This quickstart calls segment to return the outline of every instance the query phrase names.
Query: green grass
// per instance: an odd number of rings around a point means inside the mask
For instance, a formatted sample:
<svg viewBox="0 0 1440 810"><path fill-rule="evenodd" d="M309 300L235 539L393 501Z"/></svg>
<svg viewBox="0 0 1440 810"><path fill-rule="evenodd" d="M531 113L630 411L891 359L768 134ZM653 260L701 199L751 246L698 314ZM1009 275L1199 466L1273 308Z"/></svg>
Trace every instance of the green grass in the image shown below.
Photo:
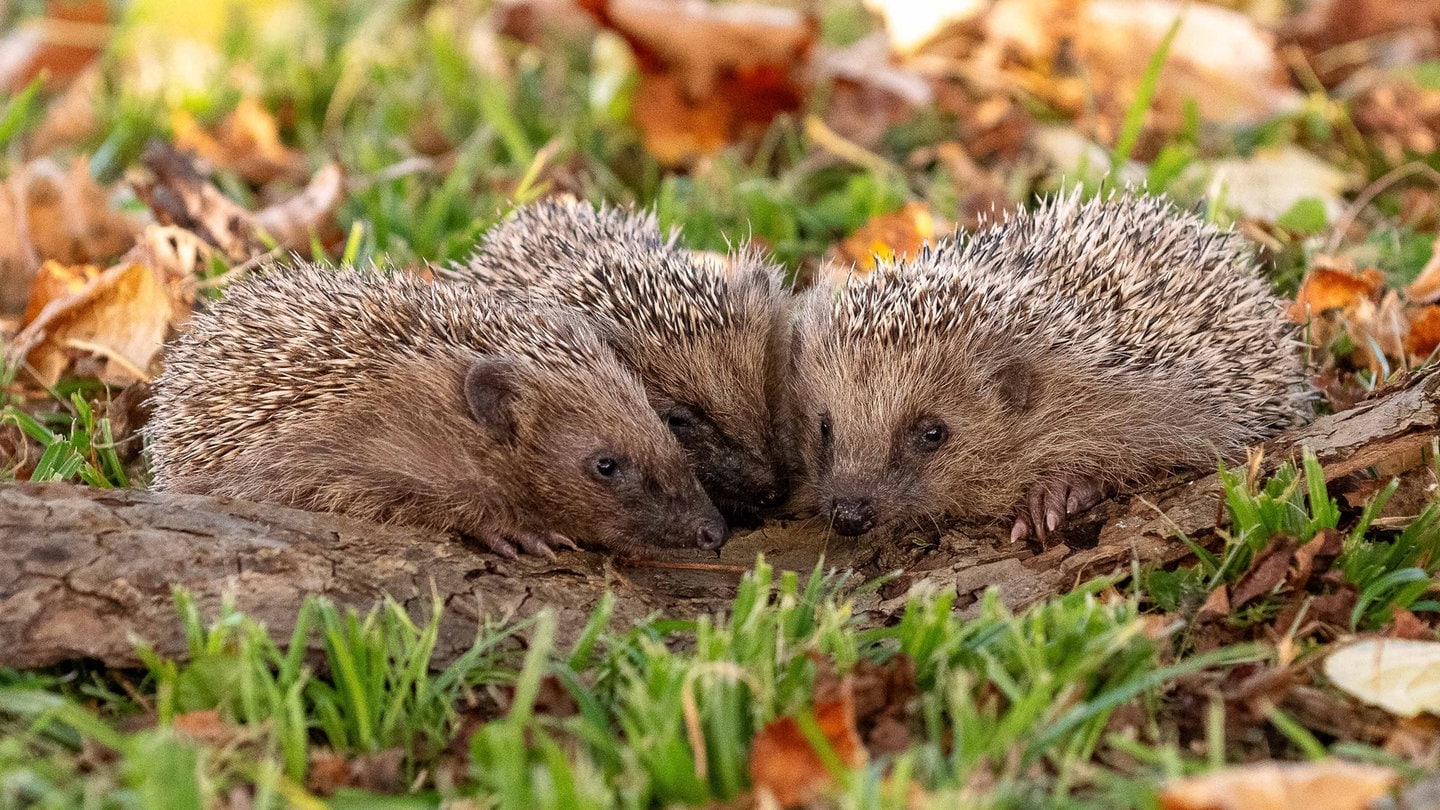
<svg viewBox="0 0 1440 810"><path fill-rule="evenodd" d="M1013 615L992 593L961 619L951 595L917 588L896 624L874 628L854 614L857 589L879 587L819 569L805 577L757 563L724 613L617 625L605 600L577 642L560 644L553 618L480 628L467 655L436 668L437 615L412 617L391 601L362 616L317 599L301 608L288 639L276 639L231 605L205 617L183 592L175 600L189 650L176 660L139 646L145 667L128 673L73 666L35 674L0 669L0 807L214 807L238 789L254 807L323 806L308 787L318 751L359 758L401 751L402 795L381 797L351 788L324 800L332 806L432 807L464 799L482 808L642 808L747 802L750 740L772 719L791 716L813 733L816 689L835 674L910 663L915 693L901 708L908 737L902 749L852 771L837 767L830 801L839 808L1153 806L1160 781L1262 754L1301 760L1325 751L1375 758L1376 750L1320 736L1278 709L1242 739L1228 735L1222 701L1199 724L1176 713L1198 676L1222 679L1235 667L1278 666L1273 620L1294 595L1283 586L1222 620L1223 644L1197 655L1194 617L1208 593L1233 584L1274 544L1337 529L1346 539L1330 570L1339 577L1302 597L1354 589L1354 610L1332 633L1383 629L1397 609L1433 613L1440 556L1440 508L1431 502L1401 530L1375 520L1397 487L1390 483L1363 509L1343 509L1327 490L1311 455L1262 480L1222 470L1227 529L1180 566L1085 585ZM604 202L649 206L692 247L720 251L753 236L794 274L814 267L864 222L916 200L955 220L970 189L923 151L959 136L956 113L929 109L894 125L872 148L884 170L872 171L827 157L804 135L803 115L824 113L823 87L796 116L780 117L757 143L733 147L684 171L665 170L646 154L630 121L638 75L610 36L580 47L500 40L496 66L467 56L465 4L303 0L301 25L279 36L238 16L221 37L215 76L192 84L143 88L126 73L126 21L105 65L96 133L72 151L89 154L96 178L118 181L152 137L169 138L171 109L218 122L251 91L313 169L335 158L350 180L337 222L347 239L326 259L410 267L459 259L515 204L561 189ZM1300 109L1237 131L1220 132L1190 104L1183 125L1163 144L1143 136L1174 30L1155 52L1106 152L1114 163L1139 162L1152 191L1168 191L1184 206L1200 202L1195 173L1208 160L1298 144L1371 181L1389 171L1357 137L1347 101L1315 91ZM96 415L104 388L66 380L44 408L20 407L11 370L0 374L4 421L42 447L32 479L134 486L116 451L109 421ZM1352 256L1401 284L1428 261L1433 227L1404 221L1402 192L1423 178L1378 194ZM1303 201L1277 221L1267 265L1278 291L1293 292L1329 237L1316 201ZM48 96L36 83L0 102L0 166L15 169L24 137L40 125ZM1012 165L981 160L1016 204L1075 182L1074 175L1024 159ZM824 6L822 31L836 43L852 42L874 27L854 1ZM222 169L216 184L244 206L260 205L264 192ZM221 721L219 739L192 738L182 728L212 710ZM1038 120L1062 120L1035 97L1016 101ZM1210 218L1234 221L1223 200L1206 200ZM554 710L556 689L575 705L573 713Z"/></svg>
<svg viewBox="0 0 1440 810"><path fill-rule="evenodd" d="M110 420L105 417L97 418L92 404L77 390L70 395L71 411L52 414L47 418L38 418L15 405L7 405L0 409L0 425L12 424L44 449L28 479L37 482L60 481L77 481L92 486L109 488L130 486L130 481L116 451ZM14 470L0 471L13 478Z"/></svg>

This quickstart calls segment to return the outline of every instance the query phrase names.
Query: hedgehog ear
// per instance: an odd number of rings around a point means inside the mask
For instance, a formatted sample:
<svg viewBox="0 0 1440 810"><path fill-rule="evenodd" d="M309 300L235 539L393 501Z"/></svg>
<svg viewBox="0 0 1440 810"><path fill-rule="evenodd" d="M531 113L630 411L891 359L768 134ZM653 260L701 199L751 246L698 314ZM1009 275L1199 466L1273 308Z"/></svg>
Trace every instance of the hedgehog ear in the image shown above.
<svg viewBox="0 0 1440 810"><path fill-rule="evenodd" d="M1005 406L1017 411L1027 410L1033 402L1038 382L1035 377L1033 366L1023 358L1006 358L993 375L991 381L998 397Z"/></svg>
<svg viewBox="0 0 1440 810"><path fill-rule="evenodd" d="M517 370L512 362L489 357L481 357L474 360L467 371L464 382L464 395L471 417L498 441L507 442L515 436L516 423L513 411L514 400L519 390Z"/></svg>

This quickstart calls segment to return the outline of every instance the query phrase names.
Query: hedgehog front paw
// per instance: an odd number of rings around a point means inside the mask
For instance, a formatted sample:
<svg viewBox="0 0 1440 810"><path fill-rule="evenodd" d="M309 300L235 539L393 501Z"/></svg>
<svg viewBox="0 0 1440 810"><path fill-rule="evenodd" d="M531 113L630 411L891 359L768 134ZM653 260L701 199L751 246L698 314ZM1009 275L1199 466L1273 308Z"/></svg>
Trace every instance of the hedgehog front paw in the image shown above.
<svg viewBox="0 0 1440 810"><path fill-rule="evenodd" d="M1031 487L1028 496L1016 507L1016 518L1011 534L1011 542L1016 542L1034 533L1043 544L1048 542L1049 536L1061 526L1066 518L1088 509L1103 500L1106 494L1106 487L1098 481L1078 476L1060 476L1043 480Z"/></svg>
<svg viewBox="0 0 1440 810"><path fill-rule="evenodd" d="M507 532L487 532L478 537L491 551L509 559L517 559L519 555L516 546L527 553L553 560L557 556L554 549L578 550L578 546L568 537L552 531L536 532L519 530Z"/></svg>

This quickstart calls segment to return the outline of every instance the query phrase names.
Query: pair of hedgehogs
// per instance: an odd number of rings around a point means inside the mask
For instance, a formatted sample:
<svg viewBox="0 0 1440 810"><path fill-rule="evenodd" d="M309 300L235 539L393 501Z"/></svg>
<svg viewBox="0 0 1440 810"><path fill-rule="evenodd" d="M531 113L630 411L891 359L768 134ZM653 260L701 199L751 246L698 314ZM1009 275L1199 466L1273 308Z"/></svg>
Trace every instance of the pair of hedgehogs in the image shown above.
<svg viewBox="0 0 1440 810"><path fill-rule="evenodd" d="M778 268L748 248L723 265L697 258L665 238L651 217L552 201L526 206L490 234L474 258L435 284L398 274L299 268L242 281L171 348L156 390L150 444L156 485L170 490L221 494L460 531L501 554L545 553L580 542L622 552L662 545L719 549L733 525L790 506L823 515L840 535L941 525L948 519L980 516L1013 519L1012 537L1046 536L1115 489L1181 467L1207 465L1306 417L1310 398L1292 333L1240 240L1154 197L1127 196L1086 203L1070 195L919 255L791 295Z"/></svg>

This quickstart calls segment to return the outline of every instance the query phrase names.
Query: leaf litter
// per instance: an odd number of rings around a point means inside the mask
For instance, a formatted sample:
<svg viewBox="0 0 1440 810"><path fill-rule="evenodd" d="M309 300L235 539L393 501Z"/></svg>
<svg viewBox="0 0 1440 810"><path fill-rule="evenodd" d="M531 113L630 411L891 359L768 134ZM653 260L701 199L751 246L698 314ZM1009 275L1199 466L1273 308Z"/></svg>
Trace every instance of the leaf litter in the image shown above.
<svg viewBox="0 0 1440 810"><path fill-rule="evenodd" d="M445 257L400 220L476 235L498 192L550 189L638 197L723 252L721 217L739 210L757 241L792 255L797 277L829 281L899 258L1061 184L1146 183L1253 237L1307 334L1328 408L1342 409L1432 358L1440 344L1440 177L1422 163L1440 138L1434 3L1315 3L1302 14L1163 0L949 0L923 6L874 0L864 25L837 22L829 9L649 0L511 1L488 17L450 6L397 28L396 49L407 47L405 28L462 31L466 66L389 63L333 52L334 82L290 89L265 77L264 59L228 61L213 40L176 43L172 52L121 54L111 74L96 69L115 33L105 4L56 3L0 40L0 77L17 98L40 77L34 108L0 104L0 142L10 142L0 199L0 328L15 375L4 388L14 402L45 402L37 388L90 379L120 391L110 411L128 436L143 422L143 382L157 371L161 349L209 289L292 251L327 260L399 252L407 265ZM1186 629L1176 646L1212 651L1251 641L1271 645L1275 660L1173 681L1164 700L1195 751L1213 741L1202 722L1211 695L1224 694L1220 761L1292 758L1310 733L1376 744L1407 763L1431 763L1440 733L1430 724L1435 608L1417 596L1360 629L1354 619L1372 597L1343 570L1356 552L1345 532L1386 484L1382 478L1331 482L1347 501L1344 522L1307 538L1277 531L1238 568L1185 589L1185 598L1147 618ZM785 712L757 730L746 764L751 786L785 807L833 794L865 762L891 766L921 738L916 665L904 655L824 673L801 710ZM1395 787L1397 771L1328 759L1294 765L1265 761L1170 783L1158 796L1162 807L1361 807ZM595 59L586 111L608 154L516 102L512 121L491 106L442 120L473 101L474 83L445 87L447 69L519 87L547 81L534 67L555 30ZM385 793L407 790L396 748L366 752L310 751L306 788L321 796L353 788ZM422 106L346 101L358 85L391 83L410 71ZM1433 499L1433 483L1404 463L1413 508L1384 517L1388 540ZM173 723L195 742L223 746L227 723L193 712ZM1153 723L1135 703L1124 703L1109 728L1133 737ZM0 460L22 456L29 438L8 421L0 426ZM407 125L381 136L352 135L375 110ZM508 167L492 139L545 159ZM1376 707L1416 720L1387 729ZM210 98L199 90L213 75L226 85ZM993 773L975 774L971 786L995 787ZM173 66L191 57L198 68L182 78ZM574 723L573 708L551 718Z"/></svg>

